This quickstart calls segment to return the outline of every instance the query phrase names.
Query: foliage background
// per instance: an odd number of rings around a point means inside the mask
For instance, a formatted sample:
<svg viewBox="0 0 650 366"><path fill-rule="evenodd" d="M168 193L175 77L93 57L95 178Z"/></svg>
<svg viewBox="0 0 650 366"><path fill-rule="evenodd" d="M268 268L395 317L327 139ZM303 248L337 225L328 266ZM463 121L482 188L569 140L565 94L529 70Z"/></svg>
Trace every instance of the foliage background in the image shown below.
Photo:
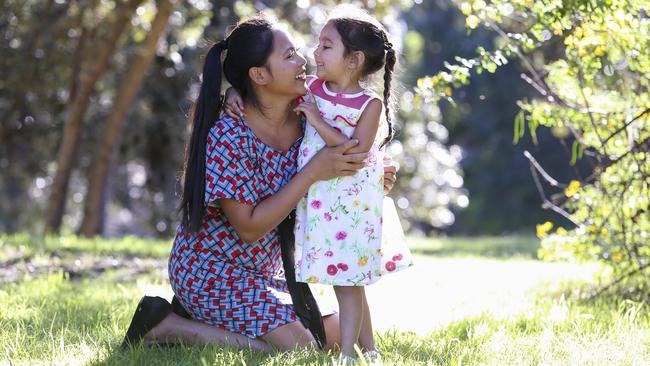
<svg viewBox="0 0 650 366"><path fill-rule="evenodd" d="M63 231L110 236L134 235L170 237L176 226L184 143L188 129L186 116L195 95L202 57L210 41L221 39L238 19L263 10L282 19L309 56L327 12L339 1L203 1L171 2L173 9L166 28L156 43L154 56L122 122L118 136L112 140L107 177L99 185L89 178L99 155L97 148L103 139L131 62L139 54L156 15L167 1L3 1L0 18L2 36L0 68L0 169L0 231L45 230L58 166L57 159L76 90L89 73L122 9L127 19L106 67L94 86L82 121L61 218ZM575 136L566 132L565 126L541 115L539 87L531 83L530 64L549 80L547 87L559 90L567 85L561 74L543 67L559 59L570 63L596 55L589 71L595 75L607 65L595 63L617 54L600 28L579 28L590 10L591 2L515 2L385 1L354 1L371 12L386 25L393 41L401 51L401 84L397 138L389 149L401 166L398 183L392 194L402 213L403 224L411 233L431 235L530 233L543 221L570 228L570 219L544 209L523 151L529 150L550 176L563 183L591 175L595 166L587 159L579 159L572 165ZM625 20L618 27L629 30L635 18L639 27L647 27L647 15L640 1L608 1L594 5L603 15L596 21ZM633 74L616 71L601 87L614 93L636 80L641 91L647 89L646 62L633 55L627 64L640 66ZM100 226L86 230L84 226L92 193L99 193ZM634 32L619 32L627 43L639 44L638 56L647 50L647 39ZM625 95L636 94L633 105L647 104L647 94L632 88ZM456 57L483 63L468 68ZM539 128L517 129L523 119ZM581 148L589 154L591 143L579 140ZM527 56L521 59L512 47L515 43ZM453 78L430 81L447 71ZM534 131L534 136L520 138L519 132Z"/></svg>

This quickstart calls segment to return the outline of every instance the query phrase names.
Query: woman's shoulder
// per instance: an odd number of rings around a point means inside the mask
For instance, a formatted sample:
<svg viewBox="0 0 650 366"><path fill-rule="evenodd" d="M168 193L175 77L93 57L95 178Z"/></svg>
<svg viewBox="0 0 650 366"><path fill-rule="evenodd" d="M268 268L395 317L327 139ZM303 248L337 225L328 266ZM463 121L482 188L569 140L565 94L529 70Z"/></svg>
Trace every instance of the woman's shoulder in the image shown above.
<svg viewBox="0 0 650 366"><path fill-rule="evenodd" d="M224 113L216 120L209 133L208 138L208 145L230 145L229 149L248 147L250 138L249 127L243 120L231 117Z"/></svg>
<svg viewBox="0 0 650 366"><path fill-rule="evenodd" d="M249 128L247 124L243 120L231 117L224 113L215 122L210 131L210 135L217 138L221 139L228 138L240 138L247 137Z"/></svg>

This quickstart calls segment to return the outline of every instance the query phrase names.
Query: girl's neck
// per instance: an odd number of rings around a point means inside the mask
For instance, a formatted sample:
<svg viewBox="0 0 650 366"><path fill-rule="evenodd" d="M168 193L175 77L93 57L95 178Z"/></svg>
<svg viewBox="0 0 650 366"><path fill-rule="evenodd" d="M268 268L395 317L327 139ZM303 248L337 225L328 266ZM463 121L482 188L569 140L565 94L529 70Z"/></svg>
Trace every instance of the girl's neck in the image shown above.
<svg viewBox="0 0 650 366"><path fill-rule="evenodd" d="M327 89L335 93L350 94L354 94L359 92L363 90L360 84L358 79L349 78L346 80L337 81L331 80L326 80Z"/></svg>

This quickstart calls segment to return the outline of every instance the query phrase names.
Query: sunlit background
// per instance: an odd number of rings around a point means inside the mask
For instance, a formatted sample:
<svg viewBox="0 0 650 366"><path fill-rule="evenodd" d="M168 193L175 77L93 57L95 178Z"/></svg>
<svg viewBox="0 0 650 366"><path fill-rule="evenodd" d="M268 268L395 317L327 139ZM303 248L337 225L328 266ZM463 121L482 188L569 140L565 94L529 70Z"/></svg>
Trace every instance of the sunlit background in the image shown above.
<svg viewBox="0 0 650 366"><path fill-rule="evenodd" d="M176 227L184 144L188 129L186 115L196 94L202 57L210 41L219 40L238 19L262 11L275 16L288 28L305 55L311 59L316 35L336 1L178 1L170 12L167 26L152 50L155 54L139 71L145 76L137 83L124 86L139 73L128 74L131 59L144 48L158 9L152 1L137 1L112 44L106 40L121 9L111 0L94 4L62 1L6 3L1 14L3 37L0 106L2 124L0 165L2 176L0 190L0 231L11 232L21 230L42 231L46 226L69 233L170 237ZM471 55L478 44L490 46L497 34L480 28L468 35L465 15L448 1L401 1L355 1L378 18L386 27L400 55L399 82L396 104L397 137L387 150L400 165L398 184L391 194L399 208L404 227L411 234L432 235L532 233L537 222L562 219L542 210L523 151L531 148L544 153L542 160L549 171L560 178L571 174L560 146L547 131L540 131L536 147L528 139L512 144L513 119L519 110L516 101L535 92L521 78L518 64L506 65L494 75L475 75L470 85L454 91L456 104L422 102L413 90L418 78L444 70L444 62L453 62L456 55ZM88 93L86 102L81 101L82 115L73 127L69 121L75 93ZM67 167L56 162L63 143L72 148ZM104 178L92 180L91 175L97 174L98 156L103 156ZM56 173L64 170L58 195L52 195ZM126 88L138 90L127 100L117 101ZM82 89L88 77L96 80L89 90ZM104 52L108 54L104 65L98 63ZM111 135L110 124L119 126Z"/></svg>

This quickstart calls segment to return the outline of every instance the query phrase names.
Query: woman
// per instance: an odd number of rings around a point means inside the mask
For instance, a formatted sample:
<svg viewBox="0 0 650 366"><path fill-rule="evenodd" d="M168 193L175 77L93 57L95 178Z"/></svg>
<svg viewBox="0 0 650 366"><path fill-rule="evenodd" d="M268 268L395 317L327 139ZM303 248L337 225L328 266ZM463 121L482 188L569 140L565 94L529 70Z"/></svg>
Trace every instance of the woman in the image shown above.
<svg viewBox="0 0 650 366"><path fill-rule="evenodd" d="M296 50L289 36L265 17L256 17L239 23L226 39L213 46L206 56L200 92L192 114L193 128L186 154L184 190L182 201L182 218L170 256L169 267L170 283L179 302L195 321L183 318L171 312L169 305L164 299L145 297L138 306L125 341L174 342L246 345L259 350L270 350L269 345L283 350L316 345L315 339L297 318L283 277L277 227L314 182L354 174L362 167L366 153L344 155L357 141L350 141L338 147L322 149L303 169L296 173L296 160L305 122L293 112L295 99L305 94L305 60ZM247 120L238 120L219 114L222 108L220 97L222 72L244 99ZM329 348L338 343L338 316L331 310L323 309L323 321ZM389 188L394 180L394 169L388 168L386 181Z"/></svg>

